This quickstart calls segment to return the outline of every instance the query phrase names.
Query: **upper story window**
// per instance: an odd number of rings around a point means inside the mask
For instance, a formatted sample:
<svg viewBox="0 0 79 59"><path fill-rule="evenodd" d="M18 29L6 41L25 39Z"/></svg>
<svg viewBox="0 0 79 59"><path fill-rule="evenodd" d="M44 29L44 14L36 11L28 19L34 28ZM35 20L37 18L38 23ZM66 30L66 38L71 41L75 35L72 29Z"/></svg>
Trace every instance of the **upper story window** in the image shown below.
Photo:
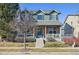
<svg viewBox="0 0 79 59"><path fill-rule="evenodd" d="M56 20L57 18L57 16L55 15L50 15L50 20Z"/></svg>
<svg viewBox="0 0 79 59"><path fill-rule="evenodd" d="M37 15L37 19L40 20L44 20L44 15Z"/></svg>

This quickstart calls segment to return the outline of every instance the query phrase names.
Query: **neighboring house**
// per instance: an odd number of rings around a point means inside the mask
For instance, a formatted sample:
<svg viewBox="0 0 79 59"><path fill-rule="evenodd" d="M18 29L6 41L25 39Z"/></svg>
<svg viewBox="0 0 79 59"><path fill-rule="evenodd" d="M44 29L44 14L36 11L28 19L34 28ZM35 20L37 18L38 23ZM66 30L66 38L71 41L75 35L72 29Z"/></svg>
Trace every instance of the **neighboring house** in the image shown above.
<svg viewBox="0 0 79 59"><path fill-rule="evenodd" d="M33 37L39 38L39 37L44 37L44 38L50 37L51 36L52 38L60 38L60 27L61 27L61 23L60 24L59 17L58 17L60 13L61 13L55 10L28 10L28 11L31 11L32 13L33 18L37 20L36 27L32 29L30 29L30 31L28 32L29 34L33 34ZM27 11L27 10L26 10ZM29 35L28 36L29 36Z"/></svg>
<svg viewBox="0 0 79 59"><path fill-rule="evenodd" d="M65 21L64 24L64 36L66 37L70 37L79 38L79 14L72 14L67 16Z"/></svg>

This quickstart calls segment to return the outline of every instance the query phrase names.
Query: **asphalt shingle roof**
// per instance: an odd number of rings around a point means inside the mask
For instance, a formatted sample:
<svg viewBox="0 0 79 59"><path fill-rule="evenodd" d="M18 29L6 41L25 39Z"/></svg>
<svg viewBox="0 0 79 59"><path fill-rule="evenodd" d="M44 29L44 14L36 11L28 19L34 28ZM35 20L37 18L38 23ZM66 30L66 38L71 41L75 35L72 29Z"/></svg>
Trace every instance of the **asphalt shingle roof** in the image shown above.
<svg viewBox="0 0 79 59"><path fill-rule="evenodd" d="M56 10L51 10L53 9L49 10L28 10L30 11L34 12L32 13L35 14L40 11L46 14L50 14L52 12L57 12L59 14L61 13Z"/></svg>
<svg viewBox="0 0 79 59"><path fill-rule="evenodd" d="M39 21L35 24L38 25L62 25L58 20L56 21L49 20L51 21L47 20L49 21L45 20L47 21Z"/></svg>

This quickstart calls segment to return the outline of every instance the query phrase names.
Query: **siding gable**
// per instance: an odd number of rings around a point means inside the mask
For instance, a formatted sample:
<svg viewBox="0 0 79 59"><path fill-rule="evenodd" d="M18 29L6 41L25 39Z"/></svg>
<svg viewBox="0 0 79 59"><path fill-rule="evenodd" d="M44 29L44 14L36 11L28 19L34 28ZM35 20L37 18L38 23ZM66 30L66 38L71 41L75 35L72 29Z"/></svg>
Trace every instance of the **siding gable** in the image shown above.
<svg viewBox="0 0 79 59"><path fill-rule="evenodd" d="M37 19L38 15L43 15L45 21L46 20L58 20L58 15L60 14L56 11L52 10L37 10L39 11L35 11L37 12L33 14L33 15L35 19L39 20ZM49 17L57 17L55 18L49 19L51 18Z"/></svg>
<svg viewBox="0 0 79 59"><path fill-rule="evenodd" d="M36 12L36 15L40 15L45 14L40 10Z"/></svg>
<svg viewBox="0 0 79 59"><path fill-rule="evenodd" d="M53 15L58 15L58 13L56 12L53 12L49 14Z"/></svg>

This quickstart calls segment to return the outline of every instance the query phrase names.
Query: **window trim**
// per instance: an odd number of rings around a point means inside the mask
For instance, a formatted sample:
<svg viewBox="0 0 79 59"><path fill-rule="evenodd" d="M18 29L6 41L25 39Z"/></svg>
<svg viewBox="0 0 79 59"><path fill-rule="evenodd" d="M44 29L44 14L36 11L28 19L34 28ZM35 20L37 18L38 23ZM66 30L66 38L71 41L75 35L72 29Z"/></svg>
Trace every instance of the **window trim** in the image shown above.
<svg viewBox="0 0 79 59"><path fill-rule="evenodd" d="M38 20L44 20L44 15L37 15L37 18ZM41 18L39 16L41 16ZM39 17L39 18L38 17ZM39 18L40 18L40 19Z"/></svg>
<svg viewBox="0 0 79 59"><path fill-rule="evenodd" d="M56 32L55 27L48 27L48 34L57 34L54 32ZM51 30L51 33L50 32Z"/></svg>
<svg viewBox="0 0 79 59"><path fill-rule="evenodd" d="M50 20L57 20L57 15L51 15L50 16ZM52 17L54 16L54 18Z"/></svg>

